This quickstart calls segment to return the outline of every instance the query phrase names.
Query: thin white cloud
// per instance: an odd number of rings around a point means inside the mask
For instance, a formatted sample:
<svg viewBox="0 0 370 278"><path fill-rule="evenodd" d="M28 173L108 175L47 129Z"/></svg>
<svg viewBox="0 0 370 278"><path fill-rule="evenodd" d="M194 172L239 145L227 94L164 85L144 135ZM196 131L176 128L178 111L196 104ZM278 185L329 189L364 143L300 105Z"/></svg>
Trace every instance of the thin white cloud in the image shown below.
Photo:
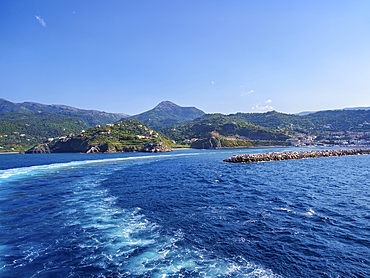
<svg viewBox="0 0 370 278"><path fill-rule="evenodd" d="M211 81L211 84L214 84L214 81Z"/></svg>
<svg viewBox="0 0 370 278"><path fill-rule="evenodd" d="M244 93L246 92L241 92L241 96L245 96L250 94L254 92L254 90L251 90L251 91Z"/></svg>
<svg viewBox="0 0 370 278"><path fill-rule="evenodd" d="M275 109L271 106L269 105L263 106L261 106L257 104L256 105L252 107L252 112L264 112L273 110Z"/></svg>
<svg viewBox="0 0 370 278"><path fill-rule="evenodd" d="M46 27L46 25L45 21L41 18L39 16L35 15L36 18L40 24L44 27Z"/></svg>
<svg viewBox="0 0 370 278"><path fill-rule="evenodd" d="M252 112L264 112L274 110L274 108L270 105L268 104L272 103L272 100L270 99L266 101L263 103L267 105L263 105L260 101L260 103L256 104L252 107Z"/></svg>

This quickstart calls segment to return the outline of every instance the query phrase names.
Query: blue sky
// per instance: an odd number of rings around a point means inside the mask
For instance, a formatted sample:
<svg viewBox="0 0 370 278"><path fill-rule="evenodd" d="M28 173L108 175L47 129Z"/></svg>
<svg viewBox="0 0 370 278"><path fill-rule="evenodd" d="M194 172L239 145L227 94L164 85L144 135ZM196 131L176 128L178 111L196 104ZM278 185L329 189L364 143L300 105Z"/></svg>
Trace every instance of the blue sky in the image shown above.
<svg viewBox="0 0 370 278"><path fill-rule="evenodd" d="M2 0L0 4L0 97L13 102L33 101L48 104L62 104L88 109L135 114L151 109L161 101L170 100L182 106L195 106L207 112L233 113L238 112L261 112L273 109L280 112L291 113L363 106L370 106L370 1L295 1L254 1L250 0L232 1L162 1L86 0L76 1Z"/></svg>

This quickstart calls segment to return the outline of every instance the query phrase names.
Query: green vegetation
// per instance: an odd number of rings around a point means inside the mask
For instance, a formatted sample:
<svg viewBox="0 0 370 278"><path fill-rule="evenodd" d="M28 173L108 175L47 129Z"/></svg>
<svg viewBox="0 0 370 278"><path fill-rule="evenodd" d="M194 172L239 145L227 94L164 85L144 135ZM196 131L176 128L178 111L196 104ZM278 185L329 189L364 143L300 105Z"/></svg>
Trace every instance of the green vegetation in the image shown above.
<svg viewBox="0 0 370 278"><path fill-rule="evenodd" d="M217 147L231 147L231 145L236 146L249 146L254 145L253 141L248 143L247 140L265 140L266 142L279 141L284 141L290 137L287 136L279 132L268 130L259 126L237 120L231 117L219 114L215 114L211 115L206 115L191 122L181 125L169 127L161 130L165 135L178 142L182 142L186 139L190 139L194 138L201 139L217 138L221 142L212 144L211 145L216 144ZM192 147L199 148L204 142L200 141L196 143L193 142ZM239 141L229 142L228 138L231 139L240 139Z"/></svg>
<svg viewBox="0 0 370 278"><path fill-rule="evenodd" d="M89 128L84 122L79 119L69 117L61 116L57 114L49 112L32 112L22 113L14 112L11 113L0 114L0 151L24 151L35 145L45 141L49 138L53 138L67 135L73 133L79 133L81 130Z"/></svg>
<svg viewBox="0 0 370 278"><path fill-rule="evenodd" d="M90 128L80 134L67 137L59 140L55 140L47 144L41 144L37 146L37 150L30 150L30 152L81 152L85 153L94 152L130 152L139 151L149 144L159 146L159 145L168 147L172 144L156 132L152 130L146 125L137 120L131 119L112 124Z"/></svg>
<svg viewBox="0 0 370 278"><path fill-rule="evenodd" d="M359 126L366 122L370 123L370 110L330 110L328 111L321 111L302 116L290 114L281 113L274 111L263 113L239 113L231 115L228 115L228 117L261 126L271 130L277 129L298 130L314 130L318 131L325 130L336 132L344 131L352 129L370 130L370 125L366 126Z"/></svg>
<svg viewBox="0 0 370 278"><path fill-rule="evenodd" d="M37 103L28 102L20 103L13 103L0 98L0 151L6 152L13 151L23 151L48 139L67 135L71 133L78 133L82 130L97 125L102 125L120 120L127 115L123 114L108 113L99 111L78 109L73 107L60 105L45 105Z"/></svg>
<svg viewBox="0 0 370 278"><path fill-rule="evenodd" d="M327 111L321 111L303 116L304 117L311 122L312 122L316 129L323 128L330 131L337 132L349 130L358 131L370 131L370 125L363 125L363 123L370 123L370 110L332 110Z"/></svg>
<svg viewBox="0 0 370 278"><path fill-rule="evenodd" d="M264 113L240 113L228 115L229 117L245 122L260 126L270 130L275 130L284 127L293 125L293 126L305 128L309 128L315 125L304 117L306 116L300 116L292 114L287 114L274 111Z"/></svg>
<svg viewBox="0 0 370 278"><path fill-rule="evenodd" d="M263 113L240 113L227 115L217 114L207 114L188 123L181 125L176 125L162 129L162 132L172 139L181 142L187 139L188 143L193 138L199 139L195 143L193 139L191 147L195 148L219 147L240 147L272 145L287 145L286 139L294 137L304 141L309 137L316 138L316 141L327 138L330 134L344 132L365 132L370 131L370 110L335 110L333 111L322 111L302 116L281 113L274 111ZM335 144L335 140L332 137L330 140L324 141L321 143ZM211 142L209 138L220 138L219 142ZM367 139L366 134L358 139ZM351 139L347 135L344 139Z"/></svg>
<svg viewBox="0 0 370 278"><path fill-rule="evenodd" d="M211 138L200 139L196 141L195 141L191 144L191 148L200 149L223 148L240 148L244 147L265 146L286 146L290 145L290 143L286 141L270 140L259 140L237 139L226 139L213 137Z"/></svg>
<svg viewBox="0 0 370 278"><path fill-rule="evenodd" d="M221 139L221 146L226 148L243 147L248 147L267 146L288 146L291 144L290 143L286 141L272 140L247 140L249 141L241 140L229 140Z"/></svg>

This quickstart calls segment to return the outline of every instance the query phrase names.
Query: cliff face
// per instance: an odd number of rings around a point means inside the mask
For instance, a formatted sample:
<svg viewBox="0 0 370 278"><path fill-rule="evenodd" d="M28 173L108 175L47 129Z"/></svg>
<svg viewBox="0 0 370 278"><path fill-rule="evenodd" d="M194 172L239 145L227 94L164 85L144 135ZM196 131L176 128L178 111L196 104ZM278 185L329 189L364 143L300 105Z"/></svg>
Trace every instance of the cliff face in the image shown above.
<svg viewBox="0 0 370 278"><path fill-rule="evenodd" d="M204 139L198 140L194 142L191 144L191 148L200 149L214 149L221 148L221 142L219 138L207 138L209 139Z"/></svg>
<svg viewBox="0 0 370 278"><path fill-rule="evenodd" d="M154 142L156 143L150 143L145 145L140 151L143 152L168 152L173 151L169 147L160 143Z"/></svg>
<svg viewBox="0 0 370 278"><path fill-rule="evenodd" d="M89 146L83 142L78 141L80 140L74 140L72 139L67 142L59 141L51 143L46 143L35 146L28 150L24 152L28 154L33 153L74 153L78 152L83 153L87 153L89 149Z"/></svg>
<svg viewBox="0 0 370 278"><path fill-rule="evenodd" d="M41 144L36 146L35 146L30 149L26 151L24 152L28 154L43 153L50 153L50 150L48 144Z"/></svg>
<svg viewBox="0 0 370 278"><path fill-rule="evenodd" d="M172 150L170 147L160 142L148 143L148 144L133 146L121 146L117 144L111 144L107 143L96 145L91 145L83 144L75 140L71 140L67 142L58 142L52 145L47 143L36 146L24 152L28 154L43 153L106 153L129 152L171 152Z"/></svg>

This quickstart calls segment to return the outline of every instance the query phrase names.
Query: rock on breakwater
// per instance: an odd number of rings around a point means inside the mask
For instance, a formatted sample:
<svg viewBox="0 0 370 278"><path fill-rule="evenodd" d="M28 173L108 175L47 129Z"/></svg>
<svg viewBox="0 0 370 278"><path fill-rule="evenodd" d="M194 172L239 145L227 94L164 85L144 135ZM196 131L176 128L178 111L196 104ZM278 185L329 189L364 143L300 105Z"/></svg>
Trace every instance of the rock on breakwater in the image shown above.
<svg viewBox="0 0 370 278"><path fill-rule="evenodd" d="M370 149L343 149L341 150L329 150L307 151L280 152L274 152L259 154L253 154L235 155L230 157L223 160L225 162L242 163L246 163L268 161L274 161L287 160L308 158L325 157L341 156L350 155L355 155L370 154Z"/></svg>

